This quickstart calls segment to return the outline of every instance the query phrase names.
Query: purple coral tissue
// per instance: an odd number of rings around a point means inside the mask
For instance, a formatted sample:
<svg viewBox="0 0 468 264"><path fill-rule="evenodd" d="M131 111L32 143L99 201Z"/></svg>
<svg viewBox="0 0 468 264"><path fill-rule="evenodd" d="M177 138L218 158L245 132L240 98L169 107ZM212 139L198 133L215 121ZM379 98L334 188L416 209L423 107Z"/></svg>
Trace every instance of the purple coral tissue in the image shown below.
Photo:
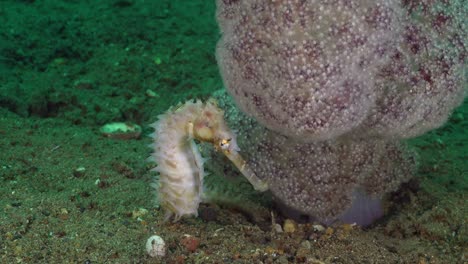
<svg viewBox="0 0 468 264"><path fill-rule="evenodd" d="M288 206L327 221L345 215L355 202L362 204L362 196L355 196L357 190L374 199L396 189L401 182L408 180L414 170L414 156L398 140L420 135L443 124L453 109L462 102L466 91L465 73L467 53L467 39L466 8L461 1L423 0L318 0L314 1L294 0L217 0L217 16L222 35L217 48L217 58L225 86L239 108L269 130L257 128L253 121L246 122L238 141L247 142L244 147L257 174L269 182L272 192Z"/></svg>

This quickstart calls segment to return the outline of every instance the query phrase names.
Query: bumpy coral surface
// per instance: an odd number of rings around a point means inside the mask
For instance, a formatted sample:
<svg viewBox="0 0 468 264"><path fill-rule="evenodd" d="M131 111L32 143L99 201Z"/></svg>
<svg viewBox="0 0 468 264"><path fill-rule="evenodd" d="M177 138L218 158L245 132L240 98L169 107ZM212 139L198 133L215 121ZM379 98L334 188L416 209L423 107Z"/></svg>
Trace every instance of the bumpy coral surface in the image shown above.
<svg viewBox="0 0 468 264"><path fill-rule="evenodd" d="M215 95L222 108L226 110L226 117L231 126L237 125L239 145L243 153L248 159L252 170L261 178L267 181L274 196L287 206L323 222L330 222L336 219L341 219L356 202L357 194L366 199L380 199L384 194L397 189L401 182L407 181L413 174L415 167L415 154L403 144L395 140L374 139L370 140L359 140L342 137L338 139L308 143L298 142L261 126L252 118L246 116L237 109L232 100L224 93L220 92ZM357 222L366 225L375 220L374 216L358 215L366 213L359 210L352 212L351 222ZM363 217L363 221L359 222L355 217ZM382 210L378 206L369 210ZM217 168L219 174L224 170ZM218 159L214 154L211 159Z"/></svg>
<svg viewBox="0 0 468 264"><path fill-rule="evenodd" d="M452 110L462 102L466 91L466 67L468 35L467 31L468 21L468 5L462 1L403 1L404 12L400 22L403 27L398 44L390 52L390 59L377 74L375 89L379 95L378 100L363 125L373 133L385 137L394 136L402 138L412 137L420 135L443 124Z"/></svg>
<svg viewBox="0 0 468 264"><path fill-rule="evenodd" d="M418 0L218 0L217 18L223 35L217 46L217 58L226 88L242 111L255 119L239 118L233 121L240 130L239 135L241 149L249 154L252 166L259 177L267 179L274 195L291 207L325 221L345 215L354 202L363 200L361 194L378 199L410 177L414 168L414 157L398 140L416 136L443 124L452 110L462 102L466 91L467 29L468 5L462 1ZM232 109L230 117L238 115ZM257 126L256 121L268 129Z"/></svg>
<svg viewBox="0 0 468 264"><path fill-rule="evenodd" d="M445 122L447 115L463 100L463 70L466 60L466 5L456 1L445 1L351 0L322 0L312 1L290 0L267 1L259 0L219 0L217 17L223 34L217 49L218 60L226 87L244 112L254 117L265 126L282 134L308 141L331 139L357 129L376 135L404 137L416 136Z"/></svg>

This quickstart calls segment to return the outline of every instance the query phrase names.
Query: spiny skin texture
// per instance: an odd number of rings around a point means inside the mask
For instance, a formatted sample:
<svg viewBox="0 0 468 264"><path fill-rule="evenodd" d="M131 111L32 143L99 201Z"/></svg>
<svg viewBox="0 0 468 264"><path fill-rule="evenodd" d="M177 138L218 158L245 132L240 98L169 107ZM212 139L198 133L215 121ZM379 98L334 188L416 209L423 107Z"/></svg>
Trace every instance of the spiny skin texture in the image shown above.
<svg viewBox="0 0 468 264"><path fill-rule="evenodd" d="M360 191L371 197L382 199L384 194L397 189L401 183L409 180L415 169L415 154L403 144L396 140L373 139L369 140L359 140L343 137L337 139L310 143L298 142L261 126L252 118L246 116L236 108L232 100L224 92L219 92L215 95L221 107L225 110L227 121L230 126L235 124L238 130L238 140L243 156L247 157L250 166L257 176L267 181L273 194L284 204L316 219L323 222L329 223L338 218L352 205L354 192Z"/></svg>
<svg viewBox="0 0 468 264"><path fill-rule="evenodd" d="M165 114L159 116L159 120L151 126L156 130L152 135L154 143L150 145L154 151L148 160L159 164L151 170L159 172L159 180L155 186L158 191L159 202L166 212L166 219L173 218L177 221L184 216L198 214L198 207L204 196L204 169L202 156L194 140L211 143L217 151L224 154L239 170L249 181L257 191L264 191L268 189L267 184L256 176L238 151L235 133L227 126L223 116L224 112L219 108L214 100L208 100L205 104L200 101L193 102L189 101L174 108L169 109Z"/></svg>
<svg viewBox="0 0 468 264"><path fill-rule="evenodd" d="M217 48L217 58L226 87L242 110L268 128L284 135L308 142L332 139L345 134L358 134L366 136L404 138L417 136L444 123L449 113L463 101L465 87L464 70L466 66L467 8L461 1L424 0L279 0L275 1L253 0L218 0L217 18L223 34Z"/></svg>
<svg viewBox="0 0 468 264"><path fill-rule="evenodd" d="M151 126L156 130L152 136L155 142L150 145L154 151L148 160L158 164L152 171L159 172L159 180L157 185L159 201L166 213L166 219L173 218L175 222L185 215L197 215L199 204L203 197L203 183L204 173L203 160L195 143L194 139L211 143L217 147L222 139L230 139L229 144L224 144L222 150L227 156L236 153L238 149L235 136L227 126L223 118L223 111L217 107L216 103L212 101L204 103L200 101L192 102L188 101L184 104L170 109L164 114L159 116L159 120Z"/></svg>
<svg viewBox="0 0 468 264"><path fill-rule="evenodd" d="M149 146L154 150L148 160L159 164L152 171L160 172L159 180L155 186L158 194L158 200L165 212L167 220L173 217L175 221L186 215L198 215L197 209L202 199L202 192L204 172L203 167L203 159L196 149L196 146L188 132L188 126L201 116L203 116L203 111L207 111L202 103L199 101L194 103L190 102L178 107L171 109L166 113L158 117L158 121L151 125L156 130L152 136L155 142Z"/></svg>

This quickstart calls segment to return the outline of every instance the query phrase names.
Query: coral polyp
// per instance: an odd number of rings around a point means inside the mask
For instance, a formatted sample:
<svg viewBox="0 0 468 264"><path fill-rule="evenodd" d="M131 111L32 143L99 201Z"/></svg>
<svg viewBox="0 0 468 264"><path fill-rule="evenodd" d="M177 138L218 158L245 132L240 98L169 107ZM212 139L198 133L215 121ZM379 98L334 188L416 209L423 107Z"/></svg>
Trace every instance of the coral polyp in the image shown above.
<svg viewBox="0 0 468 264"><path fill-rule="evenodd" d="M217 19L222 34L217 46L217 60L225 87L235 103L230 116L239 128L239 145L247 152L249 164L258 177L267 181L274 196L287 206L325 222L366 214L367 207L377 208L372 201L380 199L409 179L414 171L415 155L400 141L421 135L444 124L453 110L463 102L466 94L467 32L467 6L463 1L421 0L402 1L394 0L328 0L306 1L291 0L273 1L247 0L227 1L217 0ZM237 106L247 117L236 115ZM364 225L372 222L364 219ZM350 220L358 222L358 217Z"/></svg>

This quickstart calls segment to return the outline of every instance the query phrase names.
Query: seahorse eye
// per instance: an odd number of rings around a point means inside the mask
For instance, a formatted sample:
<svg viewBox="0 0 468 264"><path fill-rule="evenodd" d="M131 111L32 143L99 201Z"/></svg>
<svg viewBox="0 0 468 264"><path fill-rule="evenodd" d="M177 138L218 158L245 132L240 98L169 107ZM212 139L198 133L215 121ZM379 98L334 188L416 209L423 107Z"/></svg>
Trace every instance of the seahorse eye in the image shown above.
<svg viewBox="0 0 468 264"><path fill-rule="evenodd" d="M220 142L220 148L223 150L225 150L229 148L230 144L231 138L227 139L222 139Z"/></svg>

